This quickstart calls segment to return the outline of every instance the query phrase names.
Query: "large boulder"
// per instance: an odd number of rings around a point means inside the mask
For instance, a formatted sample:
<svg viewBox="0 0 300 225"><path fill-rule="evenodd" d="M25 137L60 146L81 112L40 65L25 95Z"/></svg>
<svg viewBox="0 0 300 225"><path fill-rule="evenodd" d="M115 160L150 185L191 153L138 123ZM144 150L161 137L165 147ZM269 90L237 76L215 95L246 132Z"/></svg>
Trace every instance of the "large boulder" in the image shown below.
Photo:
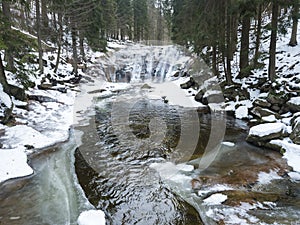
<svg viewBox="0 0 300 225"><path fill-rule="evenodd" d="M246 140L249 142L259 146L266 146L267 143L272 140L284 138L286 135L286 126L282 123L267 123L263 124L257 125L250 129L248 136Z"/></svg>

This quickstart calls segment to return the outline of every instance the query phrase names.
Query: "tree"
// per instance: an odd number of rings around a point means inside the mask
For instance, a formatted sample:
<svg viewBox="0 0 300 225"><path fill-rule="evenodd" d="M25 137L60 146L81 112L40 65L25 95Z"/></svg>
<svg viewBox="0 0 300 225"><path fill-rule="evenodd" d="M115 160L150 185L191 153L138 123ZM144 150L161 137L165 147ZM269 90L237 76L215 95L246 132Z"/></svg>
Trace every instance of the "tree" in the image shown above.
<svg viewBox="0 0 300 225"><path fill-rule="evenodd" d="M242 23L241 39L240 60L240 72L239 77L243 78L244 77L248 76L250 71L249 64L249 47L250 49L249 43L250 45L249 40L251 24L251 17L252 17L256 7L253 1L251 1L245 0L247 1L242 1L240 4L240 12Z"/></svg>
<svg viewBox="0 0 300 225"><path fill-rule="evenodd" d="M117 5L116 15L117 19L117 39L120 33L120 36L121 40L125 40L126 36L130 39L132 39L132 22L133 12L132 5L130 0L118 0L116 1Z"/></svg>
<svg viewBox="0 0 300 225"><path fill-rule="evenodd" d="M268 76L271 81L274 81L276 77L276 44L278 25L279 8L279 4L278 0L272 0L272 12L271 31L271 36L269 52L269 61Z"/></svg>
<svg viewBox="0 0 300 225"><path fill-rule="evenodd" d="M300 8L299 0L293 0L292 18L293 23L292 27L292 31L290 40L289 45L292 46L296 46L297 44L297 31L298 27L299 11L299 6Z"/></svg>
<svg viewBox="0 0 300 225"><path fill-rule="evenodd" d="M134 30L134 40L139 41L143 39L148 39L147 29L148 21L147 4L147 0L133 0L133 10Z"/></svg>
<svg viewBox="0 0 300 225"><path fill-rule="evenodd" d="M10 1L4 0L3 2L2 0L2 4L3 18L4 20L7 24L7 29L11 29L11 14L10 5ZM7 69L11 71L14 71L15 69L14 64L14 60L13 49L12 51L13 46L7 45L7 47L5 53L5 58L7 62Z"/></svg>
<svg viewBox="0 0 300 225"><path fill-rule="evenodd" d="M42 42L41 25L41 21L40 4L40 0L35 0L36 14L36 27L37 33L38 51L38 56L39 66L40 74L44 73L43 72L43 55Z"/></svg>

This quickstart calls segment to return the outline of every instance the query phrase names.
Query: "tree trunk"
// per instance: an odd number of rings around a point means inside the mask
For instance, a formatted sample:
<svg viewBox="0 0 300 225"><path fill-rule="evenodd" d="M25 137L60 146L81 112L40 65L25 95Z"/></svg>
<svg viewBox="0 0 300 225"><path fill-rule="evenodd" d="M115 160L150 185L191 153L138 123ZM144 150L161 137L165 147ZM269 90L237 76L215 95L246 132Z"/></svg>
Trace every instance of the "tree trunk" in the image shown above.
<svg viewBox="0 0 300 225"><path fill-rule="evenodd" d="M84 44L84 38L82 34L80 34L79 42L80 54L81 56L83 61L85 61L85 57Z"/></svg>
<svg viewBox="0 0 300 225"><path fill-rule="evenodd" d="M57 39L58 48L57 57L55 66L54 73L57 73L58 68L60 59L62 43L63 27L62 15L59 11L58 16L58 24L59 28L58 33L58 41Z"/></svg>
<svg viewBox="0 0 300 225"><path fill-rule="evenodd" d="M10 46L8 46L8 48L5 52L5 59L7 63L7 70L11 71L15 71L14 62L14 55L12 50ZM3 14L6 20L9 24L9 29L11 29L11 17L10 2L8 1L4 1L3 0L2 5Z"/></svg>
<svg viewBox="0 0 300 225"><path fill-rule="evenodd" d="M77 33L76 29L75 24L72 18L71 19L71 28L72 44L72 49L73 57L72 61L74 74L76 77L78 74L78 62L77 45L77 37L76 33Z"/></svg>
<svg viewBox="0 0 300 225"><path fill-rule="evenodd" d="M4 92L8 93L9 95L10 91L9 86L6 78L3 64L1 55L1 51L0 53L0 84L2 85Z"/></svg>
<svg viewBox="0 0 300 225"><path fill-rule="evenodd" d="M38 58L39 63L39 67L40 73L41 75L43 72L43 52L42 48L41 33L41 23L40 6L40 0L36 0L36 20L37 32L38 48L38 52L39 60Z"/></svg>
<svg viewBox="0 0 300 225"><path fill-rule="evenodd" d="M47 6L47 0L41 0L41 13L42 23L45 30L47 30L47 29L49 26L49 19L47 13L48 13Z"/></svg>
<svg viewBox="0 0 300 225"><path fill-rule="evenodd" d="M257 67L259 55L260 42L261 36L262 20L262 4L259 4L257 19L256 35L255 48L255 52L253 62L255 68Z"/></svg>
<svg viewBox="0 0 300 225"><path fill-rule="evenodd" d="M226 68L227 66L226 80L228 85L232 84L232 74L231 69L232 53L232 36L231 32L232 20L232 16L230 12L229 7L231 7L231 0L227 0L226 11Z"/></svg>
<svg viewBox="0 0 300 225"><path fill-rule="evenodd" d="M217 56L217 50L216 43L213 47L212 60L212 68L214 75L218 75L217 76L219 75L218 69Z"/></svg>
<svg viewBox="0 0 300 225"><path fill-rule="evenodd" d="M276 44L278 19L279 5L277 0L274 0L272 6L272 14L271 29L272 27L270 44L269 55L269 66L268 75L270 80L273 81L275 80L276 76Z"/></svg>
<svg viewBox="0 0 300 225"><path fill-rule="evenodd" d="M251 27L250 21L250 17L246 11L246 15L243 16L242 21L242 30L240 56L240 72L239 77L242 78L243 78L250 74L249 73L248 69L249 65L249 39L250 25Z"/></svg>
<svg viewBox="0 0 300 225"><path fill-rule="evenodd" d="M293 6L292 16L293 22L292 31L290 40L289 45L294 47L295 46L297 45L297 33L298 25L299 9L299 5L298 1L297 3L295 2Z"/></svg>

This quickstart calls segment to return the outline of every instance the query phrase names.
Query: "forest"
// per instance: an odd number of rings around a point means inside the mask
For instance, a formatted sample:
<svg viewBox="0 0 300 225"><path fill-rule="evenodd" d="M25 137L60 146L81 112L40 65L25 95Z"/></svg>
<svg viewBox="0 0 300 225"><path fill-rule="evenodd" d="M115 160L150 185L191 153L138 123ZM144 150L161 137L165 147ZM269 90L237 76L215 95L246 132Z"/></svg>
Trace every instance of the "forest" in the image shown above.
<svg viewBox="0 0 300 225"><path fill-rule="evenodd" d="M105 0L73 1L69 0L59 1L42 0L38 1L2 1L1 16L1 49L7 63L6 69L13 72L18 71L19 76L26 80L26 72L22 63L27 60L36 60L29 54L33 51L38 51L39 72L43 73L42 51L57 49L57 55L61 53L62 49L72 49L72 62L76 74L78 62L85 60L84 43L95 50L105 51L106 41L110 38L114 39L138 41L145 40L165 40L172 39L174 42L189 48L206 59L215 74L220 74L220 65L224 72L227 84L232 84L232 63L235 52L239 50L239 77L242 78L250 74L251 69L264 67L260 62L261 57L269 57L268 74L269 79L273 81L276 76L276 38L278 33L285 34L288 28L292 28L289 46L297 46L297 31L299 12L299 4L298 0L280 1L257 1L236 0L218 1L150 0L133 1L127 0ZM269 52L265 53L259 50L265 31L271 31ZM37 37L37 41L32 42L28 36L24 35L21 31L25 31ZM272 15L271 23L265 23L265 15ZM5 81L0 80L7 92ZM54 68L58 67L59 59Z"/></svg>

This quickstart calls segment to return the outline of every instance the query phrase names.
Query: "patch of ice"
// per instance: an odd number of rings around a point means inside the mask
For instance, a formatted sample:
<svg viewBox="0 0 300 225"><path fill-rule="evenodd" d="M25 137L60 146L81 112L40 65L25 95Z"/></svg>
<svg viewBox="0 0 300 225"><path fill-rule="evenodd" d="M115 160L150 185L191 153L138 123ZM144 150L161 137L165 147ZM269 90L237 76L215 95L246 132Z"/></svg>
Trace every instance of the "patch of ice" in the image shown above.
<svg viewBox="0 0 300 225"><path fill-rule="evenodd" d="M235 145L235 143L231 142L222 142L223 145L230 147L234 147Z"/></svg>
<svg viewBox="0 0 300 225"><path fill-rule="evenodd" d="M284 131L286 128L286 126L282 123L265 123L267 124L262 124L254 126L250 129L249 134L250 135L259 136L257 137L262 137L275 133Z"/></svg>
<svg viewBox="0 0 300 225"><path fill-rule="evenodd" d="M180 184L186 184L193 179L191 177L181 173L182 171L186 171L192 169L192 167L187 165L184 165L182 164L178 166L171 162L165 162L161 163L154 163L150 164L150 168L152 168L156 170L159 174L162 179L174 182Z"/></svg>
<svg viewBox="0 0 300 225"><path fill-rule="evenodd" d="M227 196L223 194L217 193L218 194L214 194L207 198L203 200L206 205L217 205L221 204L225 201L226 201L228 197Z"/></svg>
<svg viewBox="0 0 300 225"><path fill-rule="evenodd" d="M272 170L268 173L264 172L260 172L258 175L258 182L262 184L267 184L271 183L272 180L282 179L283 178L279 176L276 171Z"/></svg>
<svg viewBox="0 0 300 225"><path fill-rule="evenodd" d="M78 225L105 225L105 215L103 211L99 210L88 210L90 211L85 211L80 214L77 221L78 223Z"/></svg>
<svg viewBox="0 0 300 225"><path fill-rule="evenodd" d="M21 177L31 175L33 172L32 168L27 164L27 156L25 152L21 149L19 148L15 148L17 149L0 149L0 183L6 180L13 178Z"/></svg>

